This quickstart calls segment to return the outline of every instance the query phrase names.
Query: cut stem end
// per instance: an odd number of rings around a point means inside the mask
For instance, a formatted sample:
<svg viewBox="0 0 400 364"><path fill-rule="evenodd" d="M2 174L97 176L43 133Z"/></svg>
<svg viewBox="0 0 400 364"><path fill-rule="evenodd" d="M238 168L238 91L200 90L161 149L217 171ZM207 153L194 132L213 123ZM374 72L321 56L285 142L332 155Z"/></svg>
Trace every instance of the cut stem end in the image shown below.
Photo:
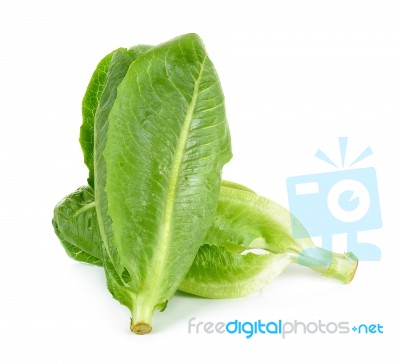
<svg viewBox="0 0 400 364"><path fill-rule="evenodd" d="M131 331L135 333L135 334L142 335L150 333L152 331L152 327L147 323L141 322L137 322L139 323L132 324L131 327Z"/></svg>
<svg viewBox="0 0 400 364"><path fill-rule="evenodd" d="M349 252L344 254L334 254L331 265L329 267L325 275L338 279L345 283L350 283L354 277L356 271L358 266L358 259L353 253Z"/></svg>
<svg viewBox="0 0 400 364"><path fill-rule="evenodd" d="M325 275L339 280L345 283L350 283L354 277L358 264L358 258L351 252L343 254L331 252L331 251L317 247L313 247L303 250L298 256L297 263L308 267Z"/></svg>

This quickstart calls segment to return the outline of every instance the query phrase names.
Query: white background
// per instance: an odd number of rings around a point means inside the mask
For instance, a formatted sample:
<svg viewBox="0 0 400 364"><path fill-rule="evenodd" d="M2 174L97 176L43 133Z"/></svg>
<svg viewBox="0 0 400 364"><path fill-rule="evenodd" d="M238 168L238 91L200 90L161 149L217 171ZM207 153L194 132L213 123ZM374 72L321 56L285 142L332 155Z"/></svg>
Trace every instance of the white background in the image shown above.
<svg viewBox="0 0 400 364"><path fill-rule="evenodd" d="M2 1L0 5L0 241L0 361L6 363L21 362L98 363L151 361L156 358L165 362L241 362L281 362L285 359L314 363L399 363L398 343L400 324L399 313L399 186L400 56L400 3L396 1L322 1L151 1ZM81 117L80 102L96 63L106 54L117 47L128 47L139 43L156 44L186 32L196 32L202 37L221 79L232 136L234 158L224 171L224 177L245 184L288 207L285 183L287 177L336 170L313 157L319 147L333 158L339 160L337 136L349 136L349 159L370 145L375 153L358 167L375 167L377 171L384 228L361 235L365 241L377 244L383 250L380 262L361 262L354 281L345 285L302 268L292 267L259 294L237 300L208 300L179 295L170 302L166 311L155 315L153 334L140 337L129 332L129 312L108 294L102 269L77 263L68 258L52 230L51 222L53 206L65 195L86 182L86 173L78 140ZM277 336L255 336L247 341L242 335L188 334L187 323L192 316L201 321L258 320L348 321L356 323L382 323L384 335L294 335L283 340ZM346 250L339 236L333 248L338 251Z"/></svg>

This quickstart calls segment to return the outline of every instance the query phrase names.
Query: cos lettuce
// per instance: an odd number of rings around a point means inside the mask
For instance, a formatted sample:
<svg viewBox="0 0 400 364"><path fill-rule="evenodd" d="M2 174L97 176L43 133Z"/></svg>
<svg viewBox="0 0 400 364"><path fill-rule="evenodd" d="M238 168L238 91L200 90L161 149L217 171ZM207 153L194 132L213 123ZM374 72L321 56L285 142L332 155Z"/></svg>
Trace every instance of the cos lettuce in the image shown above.
<svg viewBox="0 0 400 364"><path fill-rule="evenodd" d="M130 49L117 49L102 60L93 75L83 100L83 120L80 139L85 162L89 170L88 186L81 188L61 201L55 208L53 223L55 231L68 254L75 259L104 267L110 292L131 311L131 330L139 334L151 331L153 313L156 309L163 310L177 289L206 297L237 297L252 293L276 277L292 262L300 263L346 282L350 281L355 271L356 260L351 254L343 255L334 254L315 247L310 239L296 240L290 234L290 215L284 208L235 183L224 181L221 188L221 168L231 157L230 137L225 114L223 95L217 75L198 35L188 34L157 46L137 46ZM260 249L264 254L252 254L254 248Z"/></svg>

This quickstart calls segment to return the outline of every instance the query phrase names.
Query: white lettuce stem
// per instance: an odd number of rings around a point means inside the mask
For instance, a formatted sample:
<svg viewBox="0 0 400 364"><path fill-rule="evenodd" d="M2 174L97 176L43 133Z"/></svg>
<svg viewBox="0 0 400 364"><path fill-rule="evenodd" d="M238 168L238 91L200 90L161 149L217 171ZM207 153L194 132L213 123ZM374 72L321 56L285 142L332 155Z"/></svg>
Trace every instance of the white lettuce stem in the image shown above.
<svg viewBox="0 0 400 364"><path fill-rule="evenodd" d="M345 283L350 283L353 278L358 265L358 258L351 252L342 254L333 252L332 251L317 247L312 247L297 253L297 257L293 260L297 263L310 268L327 276L335 278Z"/></svg>
<svg viewBox="0 0 400 364"><path fill-rule="evenodd" d="M137 300L135 306L132 310L131 325L131 331L137 334L141 335L149 333L152 331L152 320L154 305L149 305L144 302L140 302L140 300Z"/></svg>

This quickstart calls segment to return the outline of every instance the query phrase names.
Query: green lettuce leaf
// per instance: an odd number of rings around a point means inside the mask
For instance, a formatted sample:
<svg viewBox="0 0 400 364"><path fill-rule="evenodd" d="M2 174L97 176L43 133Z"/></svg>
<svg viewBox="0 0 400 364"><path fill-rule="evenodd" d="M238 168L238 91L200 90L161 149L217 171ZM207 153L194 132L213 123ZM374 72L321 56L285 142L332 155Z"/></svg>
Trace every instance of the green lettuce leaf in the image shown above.
<svg viewBox="0 0 400 364"><path fill-rule="evenodd" d="M113 238L112 228L111 227L112 221L108 212L108 198L105 191L107 172L104 157L104 150L106 145L108 129L108 118L117 96L117 90L119 85L125 76L131 63L150 47L144 46L140 46L129 49L119 49L113 52L112 59L108 71L107 78L96 112L94 130L94 171L95 179L94 181L95 201L101 236L107 252L114 263L118 260L118 255L110 242Z"/></svg>
<svg viewBox="0 0 400 364"><path fill-rule="evenodd" d="M100 232L97 217L95 211L94 194L92 189L86 186L81 188L67 196L56 205L52 222L55 232L62 244L68 255L75 260L97 265L102 265L102 248Z"/></svg>
<svg viewBox="0 0 400 364"><path fill-rule="evenodd" d="M209 298L232 298L244 296L251 294L261 289L281 274L292 261L290 254L275 254L265 251L264 254L256 254L249 252L245 254L231 251L222 246L204 244L200 248L192 265L189 271L182 282L179 289L182 291L196 295Z"/></svg>
<svg viewBox="0 0 400 364"><path fill-rule="evenodd" d="M128 53L131 57L131 62L141 54L151 48L151 46L145 45L138 45L129 49L121 48L113 51L105 56L97 65L88 85L82 101L82 124L80 130L80 137L79 139L84 157L84 161L89 171L88 184L94 189L94 122L96 113L107 81L107 77L112 59L115 53Z"/></svg>
<svg viewBox="0 0 400 364"><path fill-rule="evenodd" d="M96 130L101 127L99 108L96 114L95 127L95 188L96 206L104 245L116 271L126 284L133 298L132 313L132 330L140 334L145 324L150 329L153 310L164 308L167 302L173 295L189 269L209 227L213 221L219 193L222 167L231 158L230 139L226 120L222 90L215 70L205 51L202 43L197 35L189 34L152 48L133 62L118 87L117 96L108 116L108 128L104 153L97 147ZM106 170L107 213L113 226L105 223L101 215L103 201L97 196L103 193L100 185L103 175L98 173L99 168ZM96 164L96 158L104 156L105 166L101 163Z"/></svg>
<svg viewBox="0 0 400 364"><path fill-rule="evenodd" d="M204 241L209 244L222 246L234 252L238 245L243 249L262 249L275 254L289 254L293 262L307 267L325 275L348 283L353 279L358 263L357 257L351 253L338 253L318 247L313 242L300 222L285 208L278 203L242 188L236 188L222 187L220 192L217 212L214 223L210 229ZM295 239L292 233L292 225L296 225L296 230L304 229L303 239Z"/></svg>
<svg viewBox="0 0 400 364"><path fill-rule="evenodd" d="M89 170L88 184L93 188L94 186L94 122L95 114L97 110L99 102L101 96L107 79L107 75L109 67L114 51L113 51L102 59L97 66L92 76L82 101L82 117L83 121L80 130L80 142L84 156L84 161Z"/></svg>

